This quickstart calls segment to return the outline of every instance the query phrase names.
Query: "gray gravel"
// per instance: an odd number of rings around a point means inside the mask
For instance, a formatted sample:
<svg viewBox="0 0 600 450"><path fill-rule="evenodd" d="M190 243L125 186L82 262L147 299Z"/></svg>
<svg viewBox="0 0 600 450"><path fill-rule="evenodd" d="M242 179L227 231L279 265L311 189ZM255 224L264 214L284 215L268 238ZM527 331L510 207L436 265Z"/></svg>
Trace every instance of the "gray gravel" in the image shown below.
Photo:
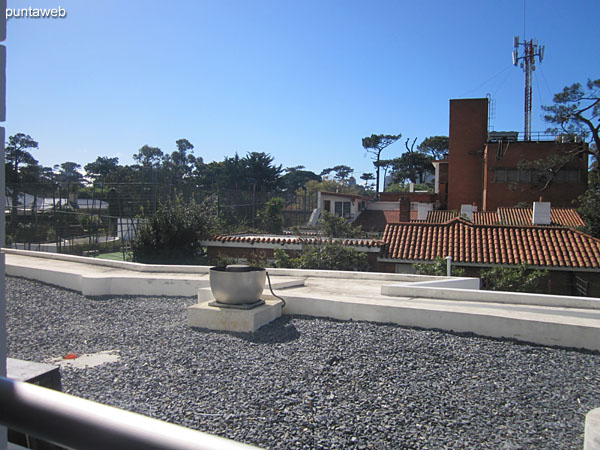
<svg viewBox="0 0 600 450"><path fill-rule="evenodd" d="M186 307L195 302L194 298L141 297L117 297L91 299L73 292L22 279L6 277L9 357L44 362L71 352L82 354L110 350L120 350L121 361L87 369L62 369L63 391L79 396L269 449L369 448L386 449L443 449L447 448L510 449L578 449L582 448L585 413L600 405L600 354L542 347L492 339L363 322L344 322L287 315L253 334L231 334L186 327Z"/></svg>

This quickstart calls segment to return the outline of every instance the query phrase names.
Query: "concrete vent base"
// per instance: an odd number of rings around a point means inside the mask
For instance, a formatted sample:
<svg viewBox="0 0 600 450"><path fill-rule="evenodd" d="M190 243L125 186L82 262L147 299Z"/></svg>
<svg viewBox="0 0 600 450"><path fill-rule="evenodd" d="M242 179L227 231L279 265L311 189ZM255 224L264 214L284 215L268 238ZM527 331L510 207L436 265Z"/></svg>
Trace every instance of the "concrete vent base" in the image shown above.
<svg viewBox="0 0 600 450"><path fill-rule="evenodd" d="M264 305L247 310L227 308L222 308L208 305L211 301L202 302L188 308L188 326L208 329L213 330L237 332L254 332L262 326L267 324L281 316L282 312L282 302L279 300L266 299Z"/></svg>

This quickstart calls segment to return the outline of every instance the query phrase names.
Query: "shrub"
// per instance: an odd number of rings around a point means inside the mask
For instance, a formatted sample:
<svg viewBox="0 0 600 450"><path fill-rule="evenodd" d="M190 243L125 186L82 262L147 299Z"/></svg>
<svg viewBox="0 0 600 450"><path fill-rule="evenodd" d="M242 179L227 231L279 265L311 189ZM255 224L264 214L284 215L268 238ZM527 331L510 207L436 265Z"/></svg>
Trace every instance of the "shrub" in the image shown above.
<svg viewBox="0 0 600 450"><path fill-rule="evenodd" d="M268 233L279 234L283 231L283 222L284 224L283 212L285 205L285 200L280 197L274 197L267 201L265 209L261 214L262 224L263 227Z"/></svg>
<svg viewBox="0 0 600 450"><path fill-rule="evenodd" d="M196 204L193 200L188 204L184 204L181 197L177 197L172 201L161 204L154 215L148 219L146 223L140 227L135 238L132 242L133 260L137 262L171 264L196 264L203 253L200 240L210 238L216 228L216 221L205 204Z"/></svg>
<svg viewBox="0 0 600 450"><path fill-rule="evenodd" d="M523 264L517 267L505 267L499 266L481 272L480 276L482 280L483 288L487 290L521 292L541 292L540 286L543 280L547 278L548 274L547 270L528 269L526 265Z"/></svg>
<svg viewBox="0 0 600 450"><path fill-rule="evenodd" d="M280 249L276 249L274 253L276 267L287 268L350 271L368 271L369 267L367 255L351 247L346 246L331 240L315 244L305 245L299 253L297 257L291 257L284 251Z"/></svg>
<svg viewBox="0 0 600 450"><path fill-rule="evenodd" d="M447 276L447 263L445 258L437 257L430 263L418 263L412 264L417 274L424 275L443 276ZM457 276L459 277L464 276L464 269L457 267L453 264L451 268L451 276Z"/></svg>
<svg viewBox="0 0 600 450"><path fill-rule="evenodd" d="M327 236L331 238L359 238L363 236L362 227L360 226L352 226L345 218L332 215L328 212L324 212L320 220L319 226L322 232Z"/></svg>

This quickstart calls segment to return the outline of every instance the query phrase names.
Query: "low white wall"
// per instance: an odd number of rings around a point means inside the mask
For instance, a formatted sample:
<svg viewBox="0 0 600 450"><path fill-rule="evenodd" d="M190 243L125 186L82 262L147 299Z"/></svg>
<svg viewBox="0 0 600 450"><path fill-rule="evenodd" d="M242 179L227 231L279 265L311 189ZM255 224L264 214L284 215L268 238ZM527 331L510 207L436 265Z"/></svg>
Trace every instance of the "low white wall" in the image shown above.
<svg viewBox="0 0 600 450"><path fill-rule="evenodd" d="M422 309L417 302L410 306L401 306L391 301L387 304L380 302L374 303L349 300L296 297L290 291L289 295L281 293L287 304L283 311L284 314L298 314L342 320L362 320L383 323L392 323L397 325L430 329L438 329L456 332L467 332L479 335L500 338L509 338L538 344L578 348L600 351L600 330L593 326L566 324L559 322L522 317L516 318L479 313L475 310L468 312L459 312L440 309Z"/></svg>
<svg viewBox="0 0 600 450"><path fill-rule="evenodd" d="M73 255L57 254L24 250L8 249L1 249L6 254L10 254L80 263L148 273L173 273L208 274L211 266L175 265L159 265L107 260ZM359 272L323 270L268 268L269 274L278 275L300 277L317 276L323 278L342 278L407 282L416 282L442 280L451 280L455 278L408 274L403 274L372 272Z"/></svg>
<svg viewBox="0 0 600 450"><path fill-rule="evenodd" d="M160 265L146 264L122 261L115 261L96 258L73 255L48 253L24 250L8 249L1 249L6 254L12 254L38 258L42 258L94 265L141 272L158 273L200 273L207 274L211 266L175 265Z"/></svg>
<svg viewBox="0 0 600 450"><path fill-rule="evenodd" d="M596 408L591 411L586 415L585 427L584 450L600 450L600 408Z"/></svg>
<svg viewBox="0 0 600 450"><path fill-rule="evenodd" d="M592 309L600 309L600 298L565 296L556 296L541 294L510 292L491 291L467 289L460 289L449 287L433 287L433 283L415 283L408 285L387 285L382 287L381 293L388 296L439 299L460 301L483 302L530 305Z"/></svg>
<svg viewBox="0 0 600 450"><path fill-rule="evenodd" d="M463 289L476 290L480 289L480 278L464 277L445 277L441 280L439 276L437 279L425 281L411 283L410 286L415 287L426 287L449 288ZM385 285L382 289L382 295L388 295L383 292Z"/></svg>
<svg viewBox="0 0 600 450"><path fill-rule="evenodd" d="M49 268L24 267L10 264L6 264L6 275L34 279L49 284L62 287L79 292L86 296L123 295L168 296L197 296L198 289L210 286L207 274L201 274L197 277L181 278L164 277L156 276L149 278L134 276L129 277L121 275L112 276L108 274L100 275L88 275L66 272Z"/></svg>

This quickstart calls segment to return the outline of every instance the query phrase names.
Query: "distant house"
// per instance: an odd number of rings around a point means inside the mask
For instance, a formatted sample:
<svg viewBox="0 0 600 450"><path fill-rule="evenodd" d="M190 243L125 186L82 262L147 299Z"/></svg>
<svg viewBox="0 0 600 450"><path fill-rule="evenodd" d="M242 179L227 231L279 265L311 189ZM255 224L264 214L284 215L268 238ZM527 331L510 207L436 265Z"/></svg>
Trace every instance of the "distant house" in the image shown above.
<svg viewBox="0 0 600 450"><path fill-rule="evenodd" d="M600 240L566 226L508 225L476 224L462 218L457 217L445 223L408 223L388 224L384 232L382 252L378 259L379 267L388 272L411 272L413 263L432 261L437 257L452 257L453 263L466 269L468 275L477 275L481 269L497 266L514 266L525 264L533 268L546 269L550 271L551 275L546 288L550 294L600 296Z"/></svg>
<svg viewBox="0 0 600 450"><path fill-rule="evenodd" d="M318 199L317 208L313 214L312 221L315 226L323 213L328 213L339 217L343 217L351 222L355 220L363 210L365 210L370 199L367 197L354 194L348 194L323 191L318 193Z"/></svg>
<svg viewBox="0 0 600 450"><path fill-rule="evenodd" d="M339 217L343 217L355 225L361 225L364 231L383 232L386 224L414 220L425 220L428 212L433 210L435 205L430 201L436 195L424 192L388 193L382 194L380 200L376 201L368 197L352 194L346 194L323 191L319 192L317 209L313 212L312 225L316 225L325 211Z"/></svg>
<svg viewBox="0 0 600 450"><path fill-rule="evenodd" d="M99 213L108 211L109 206L107 202L96 199L78 199L74 201L64 198L57 197L53 198L41 197L25 193L18 193L16 200L17 212L18 215L29 215L33 213L47 213L53 211L58 208L69 206L82 212ZM10 195L5 196L5 213L9 215L12 208L12 199Z"/></svg>

